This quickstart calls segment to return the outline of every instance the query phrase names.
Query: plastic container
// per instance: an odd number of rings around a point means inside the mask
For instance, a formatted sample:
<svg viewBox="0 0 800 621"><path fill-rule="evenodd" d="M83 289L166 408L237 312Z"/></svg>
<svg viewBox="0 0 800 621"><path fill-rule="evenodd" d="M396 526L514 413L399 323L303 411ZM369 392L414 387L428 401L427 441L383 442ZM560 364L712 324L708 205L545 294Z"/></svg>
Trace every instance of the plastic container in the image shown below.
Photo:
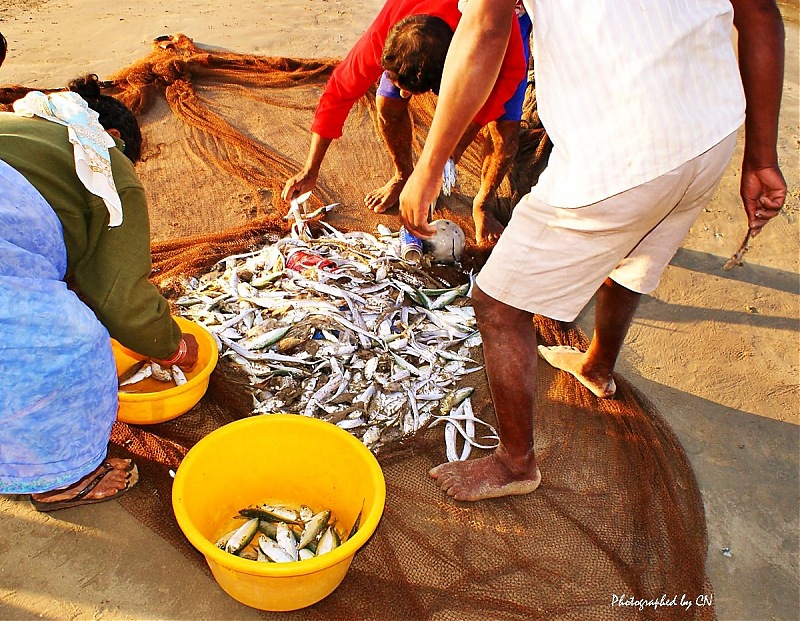
<svg viewBox="0 0 800 621"><path fill-rule="evenodd" d="M432 237L423 240L423 247L426 253L430 255L432 261L447 264L453 264L460 260L464 250L466 241L464 233L460 226L451 220L443 219L439 219L431 222L430 224L436 231Z"/></svg>
<svg viewBox="0 0 800 621"><path fill-rule="evenodd" d="M182 331L193 334L197 340L199 347L197 364L187 376L187 383L155 392L135 393L119 392L119 408L117 418L121 422L144 425L159 423L174 419L188 411L198 403L207 390L211 373L215 367L218 359L218 347L212 335L203 326L179 316L173 316ZM144 357L122 346L112 338L112 349L114 354L118 375Z"/></svg>
<svg viewBox="0 0 800 621"><path fill-rule="evenodd" d="M313 418L290 414L255 415L229 424L214 431L192 447L177 470L173 487L172 502L177 521L187 538L204 556L219 586L232 597L245 605L268 611L288 611L310 606L333 592L343 580L355 554L373 534L382 515L386 494L384 475L375 457L358 439L335 425ZM217 548L213 543L227 530L232 518L244 507L262 502L305 504L315 510L330 509L342 531L349 532L363 506L359 530L339 547L318 557L293 563L263 563L241 558Z"/></svg>

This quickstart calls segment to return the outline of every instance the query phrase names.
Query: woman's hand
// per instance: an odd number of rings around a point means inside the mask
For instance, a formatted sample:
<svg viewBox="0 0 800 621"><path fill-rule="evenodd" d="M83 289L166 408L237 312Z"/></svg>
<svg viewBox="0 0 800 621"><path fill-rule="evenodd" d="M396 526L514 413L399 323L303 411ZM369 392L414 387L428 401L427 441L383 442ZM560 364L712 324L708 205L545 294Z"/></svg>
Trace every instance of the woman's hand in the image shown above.
<svg viewBox="0 0 800 621"><path fill-rule="evenodd" d="M199 351L199 345L195 337L190 333L183 333L177 350L170 358L164 359L154 359L159 365L167 367L170 366L177 366L182 370L187 371L192 369L197 363Z"/></svg>

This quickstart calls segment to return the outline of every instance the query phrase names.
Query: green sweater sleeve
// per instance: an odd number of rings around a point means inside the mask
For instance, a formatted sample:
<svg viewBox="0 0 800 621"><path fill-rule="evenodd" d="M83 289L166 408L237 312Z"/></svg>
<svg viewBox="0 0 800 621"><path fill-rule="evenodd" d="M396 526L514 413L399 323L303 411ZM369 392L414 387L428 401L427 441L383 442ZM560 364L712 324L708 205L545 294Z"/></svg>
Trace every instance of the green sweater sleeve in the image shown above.
<svg viewBox="0 0 800 621"><path fill-rule="evenodd" d="M123 205L123 222L119 227L108 228L108 212L101 198L90 195L86 250L74 267L73 278L82 295L112 336L126 347L149 357L166 358L176 351L182 333L171 317L168 303L148 278L152 268L150 252L149 223L145 193L128 161L116 150L111 150L115 182Z"/></svg>

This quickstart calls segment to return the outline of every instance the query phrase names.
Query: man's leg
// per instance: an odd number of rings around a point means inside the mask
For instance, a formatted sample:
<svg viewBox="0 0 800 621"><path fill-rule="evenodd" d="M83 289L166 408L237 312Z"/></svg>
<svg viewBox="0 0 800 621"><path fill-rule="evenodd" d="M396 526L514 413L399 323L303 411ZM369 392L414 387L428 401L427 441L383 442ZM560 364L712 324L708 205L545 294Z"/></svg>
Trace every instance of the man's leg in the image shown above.
<svg viewBox="0 0 800 621"><path fill-rule="evenodd" d="M389 98L378 95L376 101L379 128L385 144L389 152L395 171L393 177L382 187L374 190L367 195L364 200L366 207L377 213L382 213L396 204L405 183L413 171L412 144L412 127L410 114L408 109L409 99L397 98Z"/></svg>
<svg viewBox="0 0 800 621"><path fill-rule="evenodd" d="M473 201L472 215L475 224L476 240L477 244L494 244L498 239L504 228L497 218L489 203L491 198L495 196L496 191L511 166L519 145L519 129L520 125L518 121L503 120L491 122L487 127L485 139L481 176L481 184L478 192Z"/></svg>
<svg viewBox="0 0 800 621"><path fill-rule="evenodd" d="M533 410L536 380L536 337L532 322L532 314L507 305L492 298L474 286L473 304L482 338L485 366L498 423L500 444L494 453L482 458L461 462L445 463L434 468L429 472L447 494L457 500L473 500L534 492L542 478L535 462L533 428Z"/></svg>
<svg viewBox="0 0 800 621"><path fill-rule="evenodd" d="M639 303L641 295L607 278L596 293L595 326L593 337L588 349L585 353L573 347L561 346L550 347L538 346L539 354L554 367L569 372L594 394L600 398L609 398L614 395L616 388L613 376L615 364Z"/></svg>

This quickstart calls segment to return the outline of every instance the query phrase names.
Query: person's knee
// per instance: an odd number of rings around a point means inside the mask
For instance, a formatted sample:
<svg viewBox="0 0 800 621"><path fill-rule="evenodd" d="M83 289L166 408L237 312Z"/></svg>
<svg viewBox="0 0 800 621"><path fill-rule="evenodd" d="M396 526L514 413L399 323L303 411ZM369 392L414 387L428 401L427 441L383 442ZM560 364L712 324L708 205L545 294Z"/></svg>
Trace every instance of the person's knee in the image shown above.
<svg viewBox="0 0 800 621"><path fill-rule="evenodd" d="M381 123L396 123L408 115L408 100L400 98L391 98L376 96L376 108L378 117Z"/></svg>
<svg viewBox="0 0 800 621"><path fill-rule="evenodd" d="M519 143L520 125L520 121L497 121L495 129L496 136L495 140L499 142L502 146L503 151L513 156L517 151Z"/></svg>
<svg viewBox="0 0 800 621"><path fill-rule="evenodd" d="M471 297L473 307L479 327L483 331L508 328L518 322L529 322L532 317L531 313L510 306L492 297L484 292L475 283Z"/></svg>

